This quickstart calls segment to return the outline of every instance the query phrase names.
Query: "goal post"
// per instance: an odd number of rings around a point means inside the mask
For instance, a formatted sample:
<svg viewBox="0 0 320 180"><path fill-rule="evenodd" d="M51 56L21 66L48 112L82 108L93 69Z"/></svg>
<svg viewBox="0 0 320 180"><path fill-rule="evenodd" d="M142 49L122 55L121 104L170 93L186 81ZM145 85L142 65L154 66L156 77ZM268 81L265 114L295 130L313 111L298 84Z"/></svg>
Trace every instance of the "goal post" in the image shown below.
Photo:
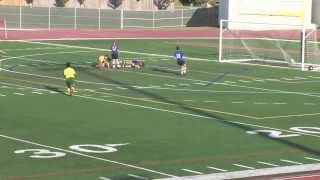
<svg viewBox="0 0 320 180"><path fill-rule="evenodd" d="M7 25L6 19L1 19L0 17L0 32L4 32L0 34L4 34L0 36L1 38L1 36L5 39L7 39L8 38Z"/></svg>
<svg viewBox="0 0 320 180"><path fill-rule="evenodd" d="M244 22L225 20L220 20L219 55L219 62L240 63L245 63L255 65L259 65L279 67L284 67L301 68L301 70L305 70L311 67L320 68L320 61L317 40L317 32L315 27L306 27L302 25L284 24L261 23L255 22Z"/></svg>

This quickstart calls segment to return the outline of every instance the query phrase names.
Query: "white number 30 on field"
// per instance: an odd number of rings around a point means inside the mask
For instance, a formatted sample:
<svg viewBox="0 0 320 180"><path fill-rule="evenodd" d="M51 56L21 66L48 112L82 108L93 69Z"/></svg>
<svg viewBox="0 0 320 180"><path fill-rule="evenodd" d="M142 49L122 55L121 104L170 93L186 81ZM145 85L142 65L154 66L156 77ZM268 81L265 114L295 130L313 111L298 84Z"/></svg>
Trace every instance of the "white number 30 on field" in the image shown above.
<svg viewBox="0 0 320 180"><path fill-rule="evenodd" d="M113 144L97 145L91 144L79 145L75 145L69 146L69 149L80 152L85 153L110 153L118 151L119 150L115 147L127 145L130 143L126 143L124 144ZM21 149L23 150L18 150L14 151L14 153L19 154L29 153L32 154L28 157L32 158L45 159L54 158L58 158L66 156L66 153L62 152L55 151L51 151L47 149ZM65 152L68 152L66 149Z"/></svg>

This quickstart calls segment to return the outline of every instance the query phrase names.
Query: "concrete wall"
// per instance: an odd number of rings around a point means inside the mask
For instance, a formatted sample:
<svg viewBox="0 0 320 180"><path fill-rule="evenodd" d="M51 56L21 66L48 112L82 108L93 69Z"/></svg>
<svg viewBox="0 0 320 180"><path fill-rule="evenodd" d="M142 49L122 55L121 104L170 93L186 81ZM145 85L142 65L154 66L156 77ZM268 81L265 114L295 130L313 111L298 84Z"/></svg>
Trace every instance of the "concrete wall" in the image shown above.
<svg viewBox="0 0 320 180"><path fill-rule="evenodd" d="M4 5L19 6L20 4L20 0L0 0L0 5Z"/></svg>
<svg viewBox="0 0 320 180"><path fill-rule="evenodd" d="M313 0L312 11L312 23L319 25L320 25L320 0Z"/></svg>
<svg viewBox="0 0 320 180"><path fill-rule="evenodd" d="M312 5L312 0L220 0L220 18L239 22L255 22L259 23L280 24L292 24L301 25L305 24L310 27L311 23ZM238 29L267 29L280 28L280 26L265 25L260 25L256 24L248 27L248 24L237 24L233 23L231 28L231 22L228 26L229 28ZM283 28L287 28L290 26L283 26Z"/></svg>

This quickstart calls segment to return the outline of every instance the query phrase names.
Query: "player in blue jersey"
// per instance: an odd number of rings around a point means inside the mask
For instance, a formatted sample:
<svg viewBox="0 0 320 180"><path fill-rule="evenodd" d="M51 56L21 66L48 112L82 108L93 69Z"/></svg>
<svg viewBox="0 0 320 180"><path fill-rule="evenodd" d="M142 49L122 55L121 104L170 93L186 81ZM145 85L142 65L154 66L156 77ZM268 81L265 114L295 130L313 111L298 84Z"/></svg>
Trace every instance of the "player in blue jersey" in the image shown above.
<svg viewBox="0 0 320 180"><path fill-rule="evenodd" d="M181 50L179 46L176 46L176 51L174 53L174 57L176 60L178 65L181 67L180 72L181 75L185 75L187 70L187 66L184 59L184 54L182 50Z"/></svg>
<svg viewBox="0 0 320 180"><path fill-rule="evenodd" d="M113 41L113 44L110 49L111 53L112 68L120 68L119 57L118 58L119 54L119 49L116 43L116 41Z"/></svg>

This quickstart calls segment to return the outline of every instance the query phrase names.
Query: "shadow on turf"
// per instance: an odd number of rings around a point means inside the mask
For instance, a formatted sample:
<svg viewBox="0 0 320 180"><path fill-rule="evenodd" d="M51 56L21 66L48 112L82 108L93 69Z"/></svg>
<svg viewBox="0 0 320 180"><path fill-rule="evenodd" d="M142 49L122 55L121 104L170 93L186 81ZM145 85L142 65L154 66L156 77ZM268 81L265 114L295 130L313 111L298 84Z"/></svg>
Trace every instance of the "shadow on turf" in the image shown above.
<svg viewBox="0 0 320 180"><path fill-rule="evenodd" d="M130 85L127 84L110 78L108 79L105 77L99 74L89 71L82 71L85 73L98 79L106 81L106 80L110 83L116 84L122 87L126 88L130 90L158 100L166 103L173 104L196 115L211 118L206 120L215 120L215 122L221 123L221 124L230 126L245 131L243 132L249 131L258 130L246 125L235 122L232 122L225 119L215 114L205 111L198 109L193 108L183 103L168 99L167 98L143 89L139 89L135 88ZM320 156L320 151L316 149L292 142L288 140L279 138L272 138L265 133L258 133L257 135L261 137L262 138L283 144L299 150L313 155Z"/></svg>
<svg viewBox="0 0 320 180"><path fill-rule="evenodd" d="M154 67L150 69L153 71L160 72L169 74L180 75L179 72L171 70L159 68L157 68Z"/></svg>
<svg viewBox="0 0 320 180"><path fill-rule="evenodd" d="M49 86L45 85L44 88L48 90L52 91L65 95L67 95L64 91L56 87Z"/></svg>

